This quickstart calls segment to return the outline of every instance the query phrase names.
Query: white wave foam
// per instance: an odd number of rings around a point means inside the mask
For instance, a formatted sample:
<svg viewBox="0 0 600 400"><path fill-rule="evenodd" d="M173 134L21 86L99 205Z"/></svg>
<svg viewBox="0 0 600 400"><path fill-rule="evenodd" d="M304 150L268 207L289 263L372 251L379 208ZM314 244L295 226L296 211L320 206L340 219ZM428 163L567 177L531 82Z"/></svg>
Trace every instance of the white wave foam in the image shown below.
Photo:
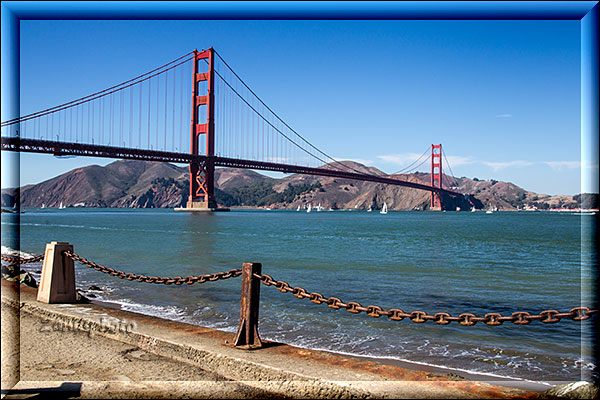
<svg viewBox="0 0 600 400"><path fill-rule="evenodd" d="M456 371L474 375L485 376L502 380L512 380L551 387L555 385L548 382L542 381L537 381L505 375L475 370L471 370L454 367L441 364L435 364L411 360L393 356L380 356L360 354L332 349L325 347L312 346L310 347L302 345L293 341L288 341L287 344L294 346L303 347L318 351L325 351L348 356L364 358L381 359L404 362L409 364L444 369L451 371ZM275 340L268 337L264 336L265 339L270 340Z"/></svg>
<svg viewBox="0 0 600 400"><path fill-rule="evenodd" d="M33 254L22 251L19 251L5 246L1 246L1 253L3 254L7 254L13 256L17 256L21 258L25 258L26 259L35 257L35 255Z"/></svg>

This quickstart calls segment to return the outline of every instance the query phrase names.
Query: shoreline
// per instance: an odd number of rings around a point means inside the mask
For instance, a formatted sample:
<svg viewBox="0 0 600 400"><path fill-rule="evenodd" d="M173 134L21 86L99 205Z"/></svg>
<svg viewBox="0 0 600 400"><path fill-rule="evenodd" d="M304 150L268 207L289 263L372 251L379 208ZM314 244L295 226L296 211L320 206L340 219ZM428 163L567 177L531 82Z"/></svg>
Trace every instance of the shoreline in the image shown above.
<svg viewBox="0 0 600 400"><path fill-rule="evenodd" d="M520 398L536 398L541 392L496 385L494 381L477 381L427 371L428 368L418 368L413 364L403 364L407 368L361 357L343 355L332 352L306 349L266 340L261 350L241 350L232 345L233 333L126 311L102 301L72 304L42 304L35 301L36 289L15 285L3 280L2 285L2 302L25 313L48 321L53 330L67 333L75 331L87 333L79 336L89 342L92 353L102 351L95 343L94 337L105 337L175 361L193 365L255 388L292 397L372 397L463 398L467 397ZM127 365L122 366L113 373L126 373ZM59 354L54 357L69 357L71 354ZM111 325L114 329L103 329Z"/></svg>
<svg viewBox="0 0 600 400"><path fill-rule="evenodd" d="M553 384L510 377L487 373L483 373L465 370L439 365L435 365L422 362L412 361L389 357L381 357L355 354L322 348L317 348L301 347L297 345L277 342L279 344L296 347L300 349L330 353L362 361L377 363L414 371L448 375L458 380L464 379L472 381L483 382L506 387L528 391L541 392L549 389L556 385L572 382L567 380L556 382ZM92 303L102 307L143 315L155 318L160 318L153 315L125 310L122 304L105 300L87 299ZM226 334L231 332L205 327L201 325L189 323L191 325L197 326L206 329L212 329ZM169 321L178 322L174 320L164 319Z"/></svg>
<svg viewBox="0 0 600 400"><path fill-rule="evenodd" d="M462 378L482 382L492 382L497 385L535 391L543 391L549 389L554 385L572 382L568 380L544 381L537 381L485 372L472 371L455 367L411 360L406 360L394 357L390 357L373 355L355 354L328 348L316 347L306 347L301 344L297 344L291 341L291 343L283 342L279 343L303 349L327 352L356 359L388 365L394 366L415 371L421 371L455 376L459 379ZM113 301L104 299L99 299L95 298L88 298L90 303L99 305L99 306L146 316L159 318L170 321L177 322L181 322L207 329L213 329L225 333L231 333L231 330L223 330L217 327L203 326L201 321L189 321L183 322L182 320L166 318L153 313L138 309L132 310L125 304L120 303L118 300ZM85 297L88 291L82 288L81 291ZM149 304L134 303L143 307ZM444 361L443 357L440 361Z"/></svg>

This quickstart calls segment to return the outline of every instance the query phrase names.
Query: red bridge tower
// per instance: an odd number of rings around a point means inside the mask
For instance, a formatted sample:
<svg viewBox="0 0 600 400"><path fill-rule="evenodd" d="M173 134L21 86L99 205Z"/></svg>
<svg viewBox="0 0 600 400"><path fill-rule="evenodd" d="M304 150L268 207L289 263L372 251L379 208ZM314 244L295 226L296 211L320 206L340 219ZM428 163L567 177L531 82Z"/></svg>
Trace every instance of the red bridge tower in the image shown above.
<svg viewBox="0 0 600 400"><path fill-rule="evenodd" d="M442 188L442 151L441 144L437 145L432 144L431 163L431 186L436 187ZM441 194L437 192L431 191L431 199L430 210L442 210L441 201Z"/></svg>
<svg viewBox="0 0 600 400"><path fill-rule="evenodd" d="M178 208L177 211L228 211L228 209L218 209L214 196L214 177L215 167L214 163L215 127L214 56L214 51L212 47L200 52L194 50L192 101L191 116L191 155L200 155L200 140L205 140L205 151L206 161L202 162L197 161L190 163L189 169L190 173L190 191L186 208ZM205 123L200 123L200 106L206 106L206 119ZM207 72L199 73L199 62L205 62L209 65ZM206 82L206 93L199 93L199 82Z"/></svg>

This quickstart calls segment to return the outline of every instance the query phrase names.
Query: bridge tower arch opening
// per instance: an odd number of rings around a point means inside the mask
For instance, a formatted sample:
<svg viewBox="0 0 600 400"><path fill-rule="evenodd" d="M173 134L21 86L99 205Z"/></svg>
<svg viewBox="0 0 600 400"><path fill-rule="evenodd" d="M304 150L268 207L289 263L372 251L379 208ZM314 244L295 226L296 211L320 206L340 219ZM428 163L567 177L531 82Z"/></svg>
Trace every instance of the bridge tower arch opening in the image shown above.
<svg viewBox="0 0 600 400"><path fill-rule="evenodd" d="M441 144L436 145L432 144L431 151L431 186L434 187L442 188L442 151ZM442 210L441 197L441 192L431 191L431 197L430 210Z"/></svg>

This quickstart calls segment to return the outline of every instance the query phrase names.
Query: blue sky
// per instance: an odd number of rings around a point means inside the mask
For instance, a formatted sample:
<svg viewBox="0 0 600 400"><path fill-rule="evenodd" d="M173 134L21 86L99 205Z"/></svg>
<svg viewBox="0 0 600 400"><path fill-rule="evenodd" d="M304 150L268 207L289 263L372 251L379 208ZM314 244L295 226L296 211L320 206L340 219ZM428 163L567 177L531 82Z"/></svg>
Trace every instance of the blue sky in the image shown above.
<svg viewBox="0 0 600 400"><path fill-rule="evenodd" d="M581 192L580 85L580 21L21 21L21 113L26 114L93 93L148 71L195 49L214 47L259 96L295 130L325 152L338 159L353 159L391 173L409 164L433 143L441 143L455 175L509 181L534 192L552 194L575 194ZM21 184L37 183L82 165L107 164L113 160L83 158L59 159L46 155L21 154Z"/></svg>

